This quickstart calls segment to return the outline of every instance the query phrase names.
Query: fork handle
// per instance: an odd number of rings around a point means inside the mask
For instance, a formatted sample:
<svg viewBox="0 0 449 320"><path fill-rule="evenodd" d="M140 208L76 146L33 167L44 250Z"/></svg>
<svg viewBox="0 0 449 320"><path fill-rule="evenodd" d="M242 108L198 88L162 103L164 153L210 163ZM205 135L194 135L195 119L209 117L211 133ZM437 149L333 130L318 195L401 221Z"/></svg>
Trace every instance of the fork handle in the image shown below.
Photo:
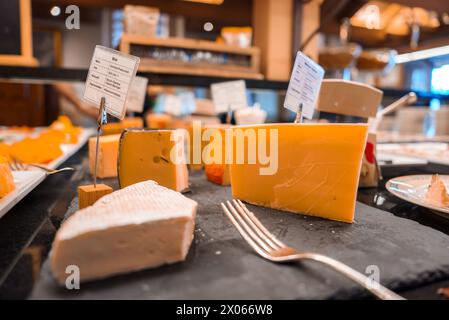
<svg viewBox="0 0 449 320"><path fill-rule="evenodd" d="M385 300L405 300L404 298L378 283L376 285L372 285L373 281L364 275L348 266L338 261L326 256L320 254L310 253L301 254L300 260L307 259L323 263L338 272L357 283L369 291L374 295L380 299Z"/></svg>

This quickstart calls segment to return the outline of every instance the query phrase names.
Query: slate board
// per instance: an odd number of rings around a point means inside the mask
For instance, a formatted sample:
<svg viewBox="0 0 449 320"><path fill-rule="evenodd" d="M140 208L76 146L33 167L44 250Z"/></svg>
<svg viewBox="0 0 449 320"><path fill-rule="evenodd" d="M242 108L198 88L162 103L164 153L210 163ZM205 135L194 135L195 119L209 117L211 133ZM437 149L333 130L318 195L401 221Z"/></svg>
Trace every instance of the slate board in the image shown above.
<svg viewBox="0 0 449 320"><path fill-rule="evenodd" d="M34 288L31 299L334 299L359 298L370 296L363 289L326 267L314 262L307 262L285 265L270 263L257 256L240 236L222 212L219 202L232 197L230 188L215 185L205 180L202 172L191 174L191 192L185 195L199 202L194 241L185 262L84 284L77 290L71 291L58 287L50 272L48 259L44 264L40 278ZM252 206L248 206L280 240L296 248L328 255L341 261L363 273L368 265L377 265L380 270L380 282L392 289L399 290L421 285L449 277L449 236L413 221L397 217L390 213L357 203L355 224L348 224Z"/></svg>

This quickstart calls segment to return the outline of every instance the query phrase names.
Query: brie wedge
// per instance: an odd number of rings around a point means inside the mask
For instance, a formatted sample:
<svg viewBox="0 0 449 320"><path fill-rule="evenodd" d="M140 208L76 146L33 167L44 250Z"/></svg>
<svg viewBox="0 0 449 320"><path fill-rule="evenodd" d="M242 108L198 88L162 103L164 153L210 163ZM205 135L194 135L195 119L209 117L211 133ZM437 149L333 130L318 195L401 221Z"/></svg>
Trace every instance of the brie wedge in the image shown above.
<svg viewBox="0 0 449 320"><path fill-rule="evenodd" d="M60 284L64 284L69 274L68 270L73 270L73 266L78 267L81 282L108 277L114 275L155 267L184 260L188 252L193 236L197 203L177 192L159 185L152 180L135 184L107 195L98 200L94 205L78 211L68 218L58 231L54 240L51 256L51 268L55 277Z"/></svg>

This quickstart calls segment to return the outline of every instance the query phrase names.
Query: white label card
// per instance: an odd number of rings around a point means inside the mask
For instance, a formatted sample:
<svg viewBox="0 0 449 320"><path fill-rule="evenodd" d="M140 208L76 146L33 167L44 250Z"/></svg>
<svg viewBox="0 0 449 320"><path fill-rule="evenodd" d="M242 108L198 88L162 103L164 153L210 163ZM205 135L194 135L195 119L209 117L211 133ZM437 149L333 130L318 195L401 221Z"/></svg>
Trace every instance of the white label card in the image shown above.
<svg viewBox="0 0 449 320"><path fill-rule="evenodd" d="M302 105L302 116L308 119L312 119L316 102L324 75L325 72L323 68L300 51L298 51L295 61L284 103L284 107L296 113L297 113L301 103Z"/></svg>
<svg viewBox="0 0 449 320"><path fill-rule="evenodd" d="M216 113L221 113L228 112L228 108L234 110L247 107L246 85L244 80L239 80L235 81L230 81L212 84L211 89L212 98L215 106Z"/></svg>
<svg viewBox="0 0 449 320"><path fill-rule="evenodd" d="M112 49L96 45L85 84L84 99L99 108L102 96L105 98L105 106L106 112L115 117L120 119L124 118L126 111L126 103L128 92L134 77L135 77L140 60L138 57L132 56Z"/></svg>
<svg viewBox="0 0 449 320"><path fill-rule="evenodd" d="M146 93L147 89L148 79L144 77L135 76L133 80L130 89L128 93L126 104L126 108L128 112L139 112L139 113L143 112Z"/></svg>

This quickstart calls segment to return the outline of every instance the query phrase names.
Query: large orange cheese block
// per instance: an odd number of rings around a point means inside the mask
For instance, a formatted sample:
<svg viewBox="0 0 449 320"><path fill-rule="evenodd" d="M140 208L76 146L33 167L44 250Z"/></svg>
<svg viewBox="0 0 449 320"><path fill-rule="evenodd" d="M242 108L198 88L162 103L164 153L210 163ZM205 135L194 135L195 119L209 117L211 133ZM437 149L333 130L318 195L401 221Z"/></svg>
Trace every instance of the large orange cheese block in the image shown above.
<svg viewBox="0 0 449 320"><path fill-rule="evenodd" d="M15 189L15 185L12 173L8 164L8 160L4 157L0 156L0 198L3 198Z"/></svg>
<svg viewBox="0 0 449 320"><path fill-rule="evenodd" d="M176 191L183 191L188 189L188 174L184 150L185 136L181 130L149 130L127 129L122 135L119 144L119 149L118 174L120 187L123 188L136 183L148 180L153 180L161 185ZM172 137L172 133L177 135L176 142Z"/></svg>
<svg viewBox="0 0 449 320"><path fill-rule="evenodd" d="M117 175L117 165L120 134L116 134L114 135L100 136L99 139L98 157L97 172L97 177L101 178L116 177ZM96 142L97 137L93 137L89 139L89 168L92 175L94 174L95 164Z"/></svg>
<svg viewBox="0 0 449 320"><path fill-rule="evenodd" d="M340 221L351 223L354 219L355 204L362 158L367 138L367 125L363 124L268 124L238 127L231 129L233 133L233 163L230 170L233 197L253 204ZM249 145L255 146L253 140L257 141L257 150L269 158L253 154L253 164L249 164L247 159L243 164L236 163L236 156L248 159ZM238 147L237 134L244 134L249 138L245 138L244 148ZM265 132L266 141L262 140Z"/></svg>

